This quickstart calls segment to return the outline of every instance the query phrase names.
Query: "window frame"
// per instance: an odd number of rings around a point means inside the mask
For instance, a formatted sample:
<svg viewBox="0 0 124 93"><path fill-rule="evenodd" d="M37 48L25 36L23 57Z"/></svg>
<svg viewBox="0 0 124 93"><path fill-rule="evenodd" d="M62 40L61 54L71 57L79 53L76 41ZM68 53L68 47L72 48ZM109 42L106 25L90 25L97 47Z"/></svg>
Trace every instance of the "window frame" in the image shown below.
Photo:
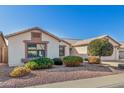
<svg viewBox="0 0 124 93"><path fill-rule="evenodd" d="M60 57L65 56L65 47L67 47L63 45L59 45L59 55ZM60 50L60 48L63 48L63 51ZM62 56L61 54L62 51Z"/></svg>
<svg viewBox="0 0 124 93"><path fill-rule="evenodd" d="M29 56L28 52L31 51L36 51L37 53L37 55L36 57L40 57L41 56L37 56L39 55L38 53L40 52L38 51L44 51L45 53L43 57L46 57L47 55L47 44L45 43L27 43L26 46L26 58L36 58L34 57L29 57L28 54ZM31 44L35 44L36 45L36 49L28 49L28 45L30 45ZM43 44L44 45L44 49L39 49L37 48L37 44L41 44L42 45Z"/></svg>

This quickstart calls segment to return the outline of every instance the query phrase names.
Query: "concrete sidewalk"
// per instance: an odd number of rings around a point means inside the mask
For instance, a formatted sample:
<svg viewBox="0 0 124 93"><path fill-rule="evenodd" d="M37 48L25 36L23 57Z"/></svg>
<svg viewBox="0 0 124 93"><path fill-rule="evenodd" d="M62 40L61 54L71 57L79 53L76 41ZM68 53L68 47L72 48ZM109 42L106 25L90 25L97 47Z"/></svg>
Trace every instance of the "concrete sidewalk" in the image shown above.
<svg viewBox="0 0 124 93"><path fill-rule="evenodd" d="M34 86L31 87L33 88L96 88L100 87L103 88L112 87L113 86L122 83L120 84L124 84L124 73L122 73L120 74L112 75L99 77L95 78L82 79L78 80L68 81L56 83L42 85Z"/></svg>

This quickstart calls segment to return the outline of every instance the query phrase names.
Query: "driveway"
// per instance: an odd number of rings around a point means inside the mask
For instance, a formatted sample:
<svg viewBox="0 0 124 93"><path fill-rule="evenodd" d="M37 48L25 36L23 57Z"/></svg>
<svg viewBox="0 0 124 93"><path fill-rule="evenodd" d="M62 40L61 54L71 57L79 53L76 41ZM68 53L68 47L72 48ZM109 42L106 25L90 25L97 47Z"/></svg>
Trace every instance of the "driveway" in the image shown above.
<svg viewBox="0 0 124 93"><path fill-rule="evenodd" d="M114 85L105 86L108 88L124 88L124 82L120 82L122 83L112 84Z"/></svg>
<svg viewBox="0 0 124 93"><path fill-rule="evenodd" d="M7 66L9 65L2 63L0 63L0 83L4 83L2 82L5 81L9 79L9 76L8 78L10 70L14 69Z"/></svg>
<svg viewBox="0 0 124 93"><path fill-rule="evenodd" d="M117 67L119 63L120 64L124 64L124 61L116 61L113 60L109 61L102 61L102 64L107 64L105 65L113 66Z"/></svg>

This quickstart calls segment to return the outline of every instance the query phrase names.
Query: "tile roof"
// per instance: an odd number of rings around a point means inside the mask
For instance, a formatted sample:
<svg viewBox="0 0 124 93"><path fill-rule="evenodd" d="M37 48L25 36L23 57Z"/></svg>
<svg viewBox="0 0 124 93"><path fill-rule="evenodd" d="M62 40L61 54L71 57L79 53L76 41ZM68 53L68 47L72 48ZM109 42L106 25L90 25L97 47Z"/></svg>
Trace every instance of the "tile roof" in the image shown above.
<svg viewBox="0 0 124 93"><path fill-rule="evenodd" d="M120 48L124 48L124 42L120 42L121 45Z"/></svg>
<svg viewBox="0 0 124 93"><path fill-rule="evenodd" d="M7 37L7 39L14 36L27 32L30 32L32 30L38 30L56 39L60 42L64 42L70 45L72 45L70 43L64 40L63 40L56 36L38 27L33 27L31 28L30 28L20 31L10 34L5 36L6 39Z"/></svg>
<svg viewBox="0 0 124 93"><path fill-rule="evenodd" d="M77 41L74 45L73 43L73 46L83 45L86 45L90 43L92 40L99 39L106 37L108 35L104 35L96 37L83 40L81 40Z"/></svg>
<svg viewBox="0 0 124 93"><path fill-rule="evenodd" d="M107 37L111 38L113 40L120 45L120 44L109 36L107 35L103 35L96 37L83 40L77 40L71 39L73 40L68 40L66 41L72 44L72 46L79 46L88 45L92 40L99 39ZM65 40L66 40L66 39L65 38Z"/></svg>
<svg viewBox="0 0 124 93"><path fill-rule="evenodd" d="M66 38L62 38L63 40L68 42L72 45L76 43L78 41L82 39L74 39Z"/></svg>

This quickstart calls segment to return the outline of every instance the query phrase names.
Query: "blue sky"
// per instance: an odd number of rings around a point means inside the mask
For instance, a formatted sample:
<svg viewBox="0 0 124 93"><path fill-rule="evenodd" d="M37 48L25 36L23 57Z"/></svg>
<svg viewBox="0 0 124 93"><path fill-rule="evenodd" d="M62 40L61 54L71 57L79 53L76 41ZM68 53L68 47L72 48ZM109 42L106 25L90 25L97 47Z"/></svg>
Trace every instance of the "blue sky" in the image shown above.
<svg viewBox="0 0 124 93"><path fill-rule="evenodd" d="M37 26L42 28L60 37L69 38L73 38L84 39L101 35L107 34L111 36L120 41L124 41L124 6L0 6L0 31L1 31L5 34L7 34L28 28Z"/></svg>

